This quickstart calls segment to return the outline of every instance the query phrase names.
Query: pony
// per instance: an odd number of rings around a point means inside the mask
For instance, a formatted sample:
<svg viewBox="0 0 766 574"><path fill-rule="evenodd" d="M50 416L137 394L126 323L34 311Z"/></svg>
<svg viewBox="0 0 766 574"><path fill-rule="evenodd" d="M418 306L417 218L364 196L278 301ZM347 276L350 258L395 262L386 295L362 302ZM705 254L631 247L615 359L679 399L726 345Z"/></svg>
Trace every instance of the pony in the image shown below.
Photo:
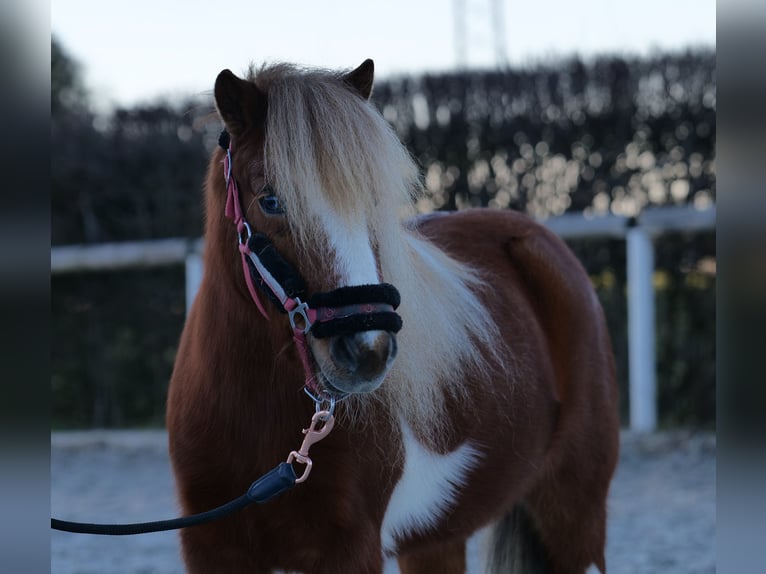
<svg viewBox="0 0 766 574"><path fill-rule="evenodd" d="M619 427L614 361L603 313L586 273L566 245L540 224L511 210L478 209L416 216L413 204L424 191L419 168L371 101L375 65L369 59L355 69L336 72L278 63L250 69L243 79L224 69L215 80L214 100L226 132L210 160L205 187L204 276L182 332L168 392L167 419L170 455L182 512L203 512L240 495L253 480L284 459L311 420L305 445L314 441L312 474L306 448L289 456L292 466L308 463L303 483L264 504L251 507L217 522L181 532L182 557L190 574L290 572L382 574L386 560L395 558L402 573L455 573L466 571L466 542L473 534L487 572L584 573L592 564L605 573L606 500L618 453Z"/></svg>

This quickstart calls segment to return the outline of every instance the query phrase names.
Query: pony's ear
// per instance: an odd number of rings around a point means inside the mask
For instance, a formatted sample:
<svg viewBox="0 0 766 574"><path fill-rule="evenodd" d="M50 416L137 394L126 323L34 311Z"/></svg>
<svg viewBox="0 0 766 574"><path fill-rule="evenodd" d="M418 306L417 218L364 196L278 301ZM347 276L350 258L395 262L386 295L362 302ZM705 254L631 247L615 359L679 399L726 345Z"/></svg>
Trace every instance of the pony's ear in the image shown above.
<svg viewBox="0 0 766 574"><path fill-rule="evenodd" d="M347 73L342 76L343 81L352 87L363 99L368 100L372 92L374 73L374 63L372 59L366 59L361 65L352 71Z"/></svg>
<svg viewBox="0 0 766 574"><path fill-rule="evenodd" d="M255 126L261 126L265 122L266 112L266 95L252 82L239 78L229 70L225 69L219 74L215 82L214 93L217 110L228 130L233 134L238 135Z"/></svg>

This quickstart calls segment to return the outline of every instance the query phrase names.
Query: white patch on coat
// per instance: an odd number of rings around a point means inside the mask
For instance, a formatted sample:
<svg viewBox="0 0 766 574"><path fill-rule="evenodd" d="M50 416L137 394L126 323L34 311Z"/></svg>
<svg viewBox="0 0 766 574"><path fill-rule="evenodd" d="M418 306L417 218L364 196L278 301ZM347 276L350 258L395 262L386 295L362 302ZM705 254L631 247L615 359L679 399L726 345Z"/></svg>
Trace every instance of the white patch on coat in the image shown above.
<svg viewBox="0 0 766 574"><path fill-rule="evenodd" d="M466 441L456 450L444 455L429 451L420 444L407 424L402 423L402 434L405 459L403 473L392 494L383 522L381 534L382 546L385 553L391 555L395 554L397 541L415 532L424 532L437 527L439 522L455 504L458 493L464 482L469 471L475 468L481 457L480 451Z"/></svg>
<svg viewBox="0 0 766 574"><path fill-rule="evenodd" d="M466 572L473 573L490 573L489 567L491 554L493 549L492 545L493 523L476 531L467 539L465 552L466 558Z"/></svg>
<svg viewBox="0 0 766 574"><path fill-rule="evenodd" d="M370 238L366 223L363 219L352 224L335 214L328 208L320 215L327 233L329 243L335 255L335 270L340 280L339 287L379 284L379 280L376 261L371 245ZM363 343L371 347L375 345L381 331L366 331L357 334Z"/></svg>
<svg viewBox="0 0 766 574"><path fill-rule="evenodd" d="M368 229L364 219L351 223L347 220L340 217L329 208L322 211L320 215L335 257L335 270L339 277L340 284L336 287L375 284L379 282L376 262L371 245Z"/></svg>

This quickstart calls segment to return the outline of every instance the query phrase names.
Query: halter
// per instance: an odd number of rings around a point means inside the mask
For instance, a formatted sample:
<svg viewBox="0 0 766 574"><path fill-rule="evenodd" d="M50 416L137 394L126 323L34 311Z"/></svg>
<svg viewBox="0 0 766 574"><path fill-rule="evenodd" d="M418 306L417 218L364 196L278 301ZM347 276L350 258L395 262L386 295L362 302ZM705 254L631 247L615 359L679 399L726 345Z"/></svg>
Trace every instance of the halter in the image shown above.
<svg viewBox="0 0 766 574"><path fill-rule="evenodd" d="M400 295L394 286L386 283L345 287L326 292L318 292L307 298L305 282L299 272L283 258L265 234L254 232L243 214L238 186L232 174L232 142L228 132L224 129L219 138L219 145L226 153L223 162L227 193L225 216L233 221L236 227L245 281L249 292L261 315L269 322L269 316L254 286L259 287L281 312L287 313L296 346L305 372L305 389L315 402L318 410L326 400L333 406L336 398L327 391L320 388L313 373L306 337L309 331L316 339L373 330L384 330L396 333L401 329L402 319L395 311L400 302Z"/></svg>

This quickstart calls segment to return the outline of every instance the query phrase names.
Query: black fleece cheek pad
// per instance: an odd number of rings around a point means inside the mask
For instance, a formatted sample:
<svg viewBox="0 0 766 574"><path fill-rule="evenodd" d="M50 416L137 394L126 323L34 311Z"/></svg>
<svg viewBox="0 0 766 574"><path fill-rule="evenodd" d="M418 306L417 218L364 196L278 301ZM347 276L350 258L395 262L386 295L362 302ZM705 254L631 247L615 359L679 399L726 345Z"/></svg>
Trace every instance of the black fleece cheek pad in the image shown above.
<svg viewBox="0 0 766 574"><path fill-rule="evenodd" d="M261 262L281 286L287 295L292 298L305 298L306 286L302 276L280 254L265 234L261 233L254 233L248 241L248 248L259 258ZM276 306L281 312L286 313L281 303L263 279L250 258L246 257L251 278Z"/></svg>

